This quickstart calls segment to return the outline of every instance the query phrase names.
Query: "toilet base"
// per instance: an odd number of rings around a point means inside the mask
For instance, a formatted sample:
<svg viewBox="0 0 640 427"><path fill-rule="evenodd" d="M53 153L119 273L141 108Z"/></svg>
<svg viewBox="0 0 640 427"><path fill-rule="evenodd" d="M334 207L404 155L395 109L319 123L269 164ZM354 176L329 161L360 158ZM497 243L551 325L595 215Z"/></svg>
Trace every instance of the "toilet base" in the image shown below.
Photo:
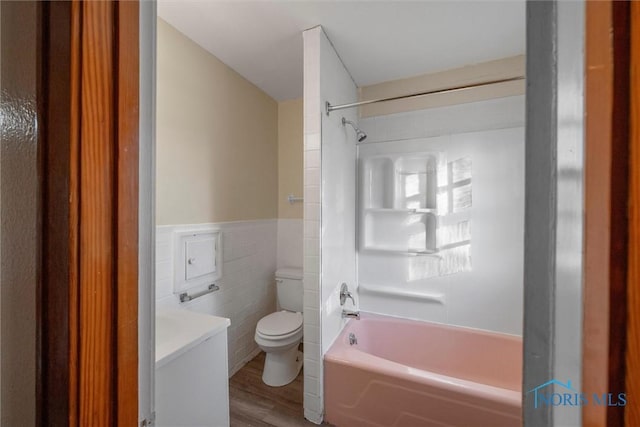
<svg viewBox="0 0 640 427"><path fill-rule="evenodd" d="M265 384L269 386L276 387L283 386L292 382L298 376L303 364L303 353L298 350L298 345L281 352L267 352L263 372L262 379Z"/></svg>

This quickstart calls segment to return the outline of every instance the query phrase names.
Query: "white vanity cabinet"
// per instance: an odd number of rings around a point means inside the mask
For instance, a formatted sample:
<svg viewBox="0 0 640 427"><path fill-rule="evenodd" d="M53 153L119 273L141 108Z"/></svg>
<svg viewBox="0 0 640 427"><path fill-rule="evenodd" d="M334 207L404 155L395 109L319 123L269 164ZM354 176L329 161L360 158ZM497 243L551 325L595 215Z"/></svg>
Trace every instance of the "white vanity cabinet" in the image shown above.
<svg viewBox="0 0 640 427"><path fill-rule="evenodd" d="M156 427L202 427L206 426L217 427L229 426L228 364L227 355L227 329L230 324L229 319L197 313L185 310L167 310L156 313L156 356L155 397Z"/></svg>

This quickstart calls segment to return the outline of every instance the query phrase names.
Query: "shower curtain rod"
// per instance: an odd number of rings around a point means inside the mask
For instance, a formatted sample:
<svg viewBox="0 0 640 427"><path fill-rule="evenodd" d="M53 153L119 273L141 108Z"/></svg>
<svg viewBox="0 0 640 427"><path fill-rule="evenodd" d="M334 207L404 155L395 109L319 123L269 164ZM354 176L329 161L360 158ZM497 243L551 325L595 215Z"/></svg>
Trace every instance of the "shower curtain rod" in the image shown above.
<svg viewBox="0 0 640 427"><path fill-rule="evenodd" d="M409 98L420 97L429 95L447 93L461 91L474 88L487 86L495 84L516 81L525 79L524 75L508 78L489 81L474 84L458 86L444 89L440 89L399 96L369 100L346 104L338 105L331 105L327 100L326 105L326 114L328 115L333 111L356 107L375 103L391 101Z"/></svg>

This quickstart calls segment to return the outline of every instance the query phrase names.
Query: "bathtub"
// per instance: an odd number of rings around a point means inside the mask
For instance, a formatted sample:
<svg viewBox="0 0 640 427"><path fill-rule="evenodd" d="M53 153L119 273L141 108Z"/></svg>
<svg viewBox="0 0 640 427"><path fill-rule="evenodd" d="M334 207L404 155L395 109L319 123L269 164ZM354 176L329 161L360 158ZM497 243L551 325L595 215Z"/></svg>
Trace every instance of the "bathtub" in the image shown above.
<svg viewBox="0 0 640 427"><path fill-rule="evenodd" d="M360 320L351 319L325 356L325 420L338 427L369 426L449 426L480 427L521 426L521 395L522 341L519 337L445 325L399 319L363 313ZM358 344L350 345L349 334L354 334Z"/></svg>

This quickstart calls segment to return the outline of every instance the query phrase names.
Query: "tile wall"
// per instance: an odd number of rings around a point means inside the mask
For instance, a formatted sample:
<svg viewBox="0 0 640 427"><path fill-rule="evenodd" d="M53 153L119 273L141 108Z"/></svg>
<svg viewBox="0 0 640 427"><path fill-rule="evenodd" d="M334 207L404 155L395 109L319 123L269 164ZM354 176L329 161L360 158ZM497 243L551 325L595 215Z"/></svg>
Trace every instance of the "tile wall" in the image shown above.
<svg viewBox="0 0 640 427"><path fill-rule="evenodd" d="M182 307L195 311L229 318L231 322L228 332L229 346L229 376L234 373L259 352L259 348L254 340L255 327L258 321L264 316L276 311L276 288L274 274L276 269L277 249L277 220L265 220L169 226L158 226L156 232L156 304L158 309ZM173 231L215 228L222 230L222 242L223 254L222 277L217 283L220 287L219 291L185 303L180 303L172 288L173 278Z"/></svg>
<svg viewBox="0 0 640 427"><path fill-rule="evenodd" d="M321 122L320 77L320 49L322 30L319 26L303 32L304 46L304 212L303 240L304 248L303 270L304 296L304 414L307 419L318 424L322 422L323 413L322 392L322 380L323 376L320 331L320 249L321 207L320 203L321 165Z"/></svg>
<svg viewBox="0 0 640 427"><path fill-rule="evenodd" d="M282 218L278 219L277 232L277 268L285 268L289 267L298 268L302 268L303 262L303 219L288 219Z"/></svg>

